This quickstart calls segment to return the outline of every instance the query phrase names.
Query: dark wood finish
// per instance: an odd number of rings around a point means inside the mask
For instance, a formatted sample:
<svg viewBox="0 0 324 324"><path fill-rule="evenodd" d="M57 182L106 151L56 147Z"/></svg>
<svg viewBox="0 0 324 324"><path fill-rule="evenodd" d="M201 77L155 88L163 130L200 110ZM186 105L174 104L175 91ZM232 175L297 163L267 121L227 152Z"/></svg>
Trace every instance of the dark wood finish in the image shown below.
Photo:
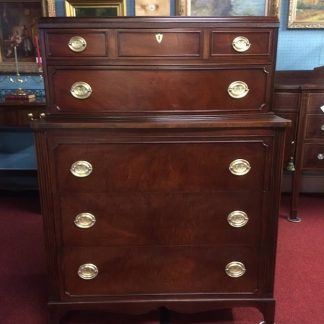
<svg viewBox="0 0 324 324"><path fill-rule="evenodd" d="M0 102L0 128L12 128L29 127L31 119L28 114L32 113L35 119L40 118L40 114L45 112L45 103L37 101L36 102L14 101L8 102Z"/></svg>
<svg viewBox="0 0 324 324"><path fill-rule="evenodd" d="M289 122L270 113L270 95L273 81L274 57L278 24L275 18L264 17L236 18L166 18L66 19L43 19L40 24L45 64L45 80L48 102L46 118L33 123L36 138L48 263L50 323L56 323L70 310L99 310L135 314L161 309L161 320L168 310L189 313L238 306L257 307L263 314L267 324L274 324L275 301L273 295L277 225L285 130ZM74 33L90 38L89 44L96 43L94 35L105 35L106 57L90 56L91 51L71 55L65 46ZM253 40L250 54L235 53L228 50L233 37L242 33ZM90 82L93 87L92 95L86 100L73 99L69 92L72 84L77 81ZM243 79L249 86L249 95L241 99L228 98L227 83ZM230 227L227 217L234 210L244 210L250 218L244 227ZM92 164L92 173L86 177L75 177L69 170L75 161L86 161ZM246 175L238 176L231 173L229 167L235 159L246 159L252 168ZM94 263L98 269L98 274L92 281L78 277L79 266L86 263ZM243 262L247 273L234 279L226 274L225 266L232 261ZM97 220L91 228L75 227L75 216L81 213L92 213ZM164 33L164 39L159 45L155 38L155 33ZM55 51L53 42L58 38L63 40ZM218 31L221 44L216 44ZM226 54L221 59L218 53Z"/></svg>
<svg viewBox="0 0 324 324"><path fill-rule="evenodd" d="M298 217L298 199L301 183L301 178L304 170L315 171L320 171L324 166L324 160L319 158L319 154L323 154L324 150L324 132L321 128L324 123L324 67L308 71L280 71L276 73L274 100L274 111L279 115L286 118L291 117L293 127L288 134L286 141L286 148L285 160L287 166L289 161L294 162L294 167L292 181L292 193L290 215L289 220L294 221L301 221Z"/></svg>

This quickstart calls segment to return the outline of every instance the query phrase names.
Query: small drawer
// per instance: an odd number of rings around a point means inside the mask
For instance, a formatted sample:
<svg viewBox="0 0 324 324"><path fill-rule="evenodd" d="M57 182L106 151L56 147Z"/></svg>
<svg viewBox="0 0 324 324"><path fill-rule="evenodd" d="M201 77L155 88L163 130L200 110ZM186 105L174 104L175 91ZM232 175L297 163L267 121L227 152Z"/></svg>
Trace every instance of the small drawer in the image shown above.
<svg viewBox="0 0 324 324"><path fill-rule="evenodd" d="M67 31L48 32L46 35L46 42L45 46L46 52L46 56L51 57L104 57L108 55L107 46L107 35L105 31L84 32L80 30L73 31L69 30Z"/></svg>
<svg viewBox="0 0 324 324"><path fill-rule="evenodd" d="M304 144L303 166L304 169L324 169L324 144Z"/></svg>
<svg viewBox="0 0 324 324"><path fill-rule="evenodd" d="M151 67L144 69L133 67L123 69L115 67L103 69L93 68L80 68L74 69L70 67L62 68L49 67L49 73L48 77L50 98L49 107L50 113L55 114L115 113L164 112L208 112L255 113L268 111L268 104L270 97L271 73L266 73L263 67L237 68L228 69L219 67L202 69L191 68L161 67L157 70Z"/></svg>
<svg viewBox="0 0 324 324"><path fill-rule="evenodd" d="M166 58L179 57L185 58L200 57L201 55L201 31L175 31L165 30L161 30L151 31L120 31L117 33L118 45L118 56L121 57L153 57L151 58L160 57Z"/></svg>
<svg viewBox="0 0 324 324"><path fill-rule="evenodd" d="M157 294L188 293L242 293L257 293L259 280L258 275L259 265L257 259L259 249L255 246L249 247L218 245L220 246L163 246L141 247L137 246L131 247L93 247L65 248L63 260L59 263L64 271L63 275L64 281L64 294L70 297L83 295L92 296L103 296L129 294Z"/></svg>
<svg viewBox="0 0 324 324"><path fill-rule="evenodd" d="M306 129L306 138L323 138L324 140L324 112L323 115L309 115L307 116Z"/></svg>
<svg viewBox="0 0 324 324"><path fill-rule="evenodd" d="M307 109L308 113L312 113L323 114L324 117L324 93L313 93L309 95L309 101Z"/></svg>
<svg viewBox="0 0 324 324"><path fill-rule="evenodd" d="M211 38L212 42L211 47L211 56L234 55L242 57L246 56L257 55L270 56L272 52L272 39L273 35L271 30L262 32L247 31L241 29L236 31L213 31Z"/></svg>
<svg viewBox="0 0 324 324"><path fill-rule="evenodd" d="M221 242L229 244L256 244L260 238L260 221L262 217L262 202L263 192L253 192L254 200L249 199L252 193L240 192L230 193L226 192L208 193L134 193L73 193L61 196L61 217L64 245L77 246L81 241L83 245L92 246L103 245L107 246L148 245L204 245L217 244Z"/></svg>
<svg viewBox="0 0 324 324"><path fill-rule="evenodd" d="M61 144L56 147L54 156L58 185L60 192L119 192L130 193L134 191L144 193L207 192L232 190L249 192L253 191L266 190L268 173L264 174L270 147L264 145L263 141L245 143L228 141L223 143L189 143L185 144L167 143L103 144Z"/></svg>

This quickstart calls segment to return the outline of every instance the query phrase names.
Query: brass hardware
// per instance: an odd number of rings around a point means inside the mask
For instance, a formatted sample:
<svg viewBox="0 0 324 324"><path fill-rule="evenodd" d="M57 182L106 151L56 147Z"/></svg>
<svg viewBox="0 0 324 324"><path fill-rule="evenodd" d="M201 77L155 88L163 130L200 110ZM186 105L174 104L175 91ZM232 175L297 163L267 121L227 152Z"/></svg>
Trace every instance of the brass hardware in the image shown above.
<svg viewBox="0 0 324 324"><path fill-rule="evenodd" d="M78 270L78 276L83 279L86 280L90 280L95 278L98 274L98 270L97 266L91 263L88 263L81 265Z"/></svg>
<svg viewBox="0 0 324 324"><path fill-rule="evenodd" d="M163 39L163 34L162 33L159 33L155 34L155 37L158 43L161 43Z"/></svg>
<svg viewBox="0 0 324 324"><path fill-rule="evenodd" d="M96 220L95 216L93 214L89 213L81 213L77 215L74 220L74 224L79 228L85 229L90 228L95 225Z"/></svg>
<svg viewBox="0 0 324 324"><path fill-rule="evenodd" d="M85 39L83 37L79 36L75 36L71 37L68 43L69 48L74 52L81 52L85 50L87 45L87 43Z"/></svg>
<svg viewBox="0 0 324 324"><path fill-rule="evenodd" d="M90 175L93 170L92 164L86 161L77 161L73 163L70 169L70 171L74 176L79 177L86 177Z"/></svg>
<svg viewBox="0 0 324 324"><path fill-rule="evenodd" d="M248 173L251 169L250 163L246 160L242 159L236 159L230 163L229 169L230 171L233 175L242 176Z"/></svg>
<svg viewBox="0 0 324 324"><path fill-rule="evenodd" d="M321 126L321 131L324 131L324 124L322 125Z"/></svg>
<svg viewBox="0 0 324 324"><path fill-rule="evenodd" d="M235 278L241 277L246 271L246 269L243 263L236 261L232 261L226 265L225 270L226 274L230 277Z"/></svg>
<svg viewBox="0 0 324 324"><path fill-rule="evenodd" d="M78 99L85 99L91 96L92 90L91 86L87 83L86 82L78 81L79 82L75 82L71 87L70 92L72 95L74 97Z"/></svg>
<svg viewBox="0 0 324 324"><path fill-rule="evenodd" d="M323 104L320 108L323 113L324 113L324 106Z"/></svg>
<svg viewBox="0 0 324 324"><path fill-rule="evenodd" d="M249 90L248 86L245 82L241 81L235 81L230 84L228 88L228 94L233 98L237 99L245 97L248 94Z"/></svg>
<svg viewBox="0 0 324 324"><path fill-rule="evenodd" d="M289 162L288 163L286 170L287 168L287 171L294 172L295 170L294 159L295 158L291 157Z"/></svg>
<svg viewBox="0 0 324 324"><path fill-rule="evenodd" d="M234 38L232 42L232 46L235 51L240 52L245 52L250 48L251 44L249 40L245 37L243 36L239 36L235 38Z"/></svg>
<svg viewBox="0 0 324 324"><path fill-rule="evenodd" d="M37 120L37 118L34 118L34 117L33 113L28 113L27 115L30 120ZM40 113L38 119L41 119L45 117L47 115L44 113Z"/></svg>
<svg viewBox="0 0 324 324"><path fill-rule="evenodd" d="M237 228L238 228L242 227L246 225L249 219L247 214L243 211L242 211L236 210L238 211L232 211L232 212L228 214L227 220L230 226Z"/></svg>
<svg viewBox="0 0 324 324"><path fill-rule="evenodd" d="M321 153L317 155L317 159L320 160L324 160L324 154L321 154Z"/></svg>

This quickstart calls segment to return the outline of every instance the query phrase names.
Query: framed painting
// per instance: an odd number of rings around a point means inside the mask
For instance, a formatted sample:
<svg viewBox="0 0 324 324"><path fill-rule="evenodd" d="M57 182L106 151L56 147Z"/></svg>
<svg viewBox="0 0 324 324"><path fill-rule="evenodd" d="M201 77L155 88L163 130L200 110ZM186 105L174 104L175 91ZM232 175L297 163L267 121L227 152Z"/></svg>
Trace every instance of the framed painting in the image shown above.
<svg viewBox="0 0 324 324"><path fill-rule="evenodd" d="M0 72L17 72L17 60L19 64L19 72L39 72L40 56L38 38L38 31L37 27L38 19L42 16L55 15L55 0L43 0L39 1L35 0L23 1L0 1ZM35 63L38 59L38 65Z"/></svg>
<svg viewBox="0 0 324 324"><path fill-rule="evenodd" d="M104 17L125 16L126 14L126 0L69 0L65 0L65 6L66 16L85 17Z"/></svg>
<svg viewBox="0 0 324 324"><path fill-rule="evenodd" d="M280 0L177 0L177 15L184 16L217 16L221 17L226 16L279 16L279 4Z"/></svg>
<svg viewBox="0 0 324 324"><path fill-rule="evenodd" d="M324 0L290 0L289 5L288 28L324 28Z"/></svg>
<svg viewBox="0 0 324 324"><path fill-rule="evenodd" d="M135 15L138 16L170 16L170 0L135 0Z"/></svg>

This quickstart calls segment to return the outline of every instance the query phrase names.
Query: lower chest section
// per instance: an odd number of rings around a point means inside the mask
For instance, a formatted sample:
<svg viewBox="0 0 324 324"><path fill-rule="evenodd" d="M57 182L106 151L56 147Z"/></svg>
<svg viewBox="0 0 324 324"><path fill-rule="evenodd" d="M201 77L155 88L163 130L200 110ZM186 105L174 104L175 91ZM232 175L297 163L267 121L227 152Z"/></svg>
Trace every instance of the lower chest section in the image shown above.
<svg viewBox="0 0 324 324"><path fill-rule="evenodd" d="M274 133L269 131L261 134L247 135L213 133L203 134L188 132L174 132L168 135L162 132L125 134L114 132L90 132L86 134L72 131L62 134L48 132L47 139L49 164L47 170L52 180L51 187L54 203L47 222L53 225L55 247L54 256L57 262L56 272L59 279L62 298L69 298L87 296L102 297L130 295L155 295L204 293L209 294L258 294L268 279L265 274L274 243L272 235L274 226L272 205L274 182L273 178L276 167ZM265 229L270 225L270 235Z"/></svg>

